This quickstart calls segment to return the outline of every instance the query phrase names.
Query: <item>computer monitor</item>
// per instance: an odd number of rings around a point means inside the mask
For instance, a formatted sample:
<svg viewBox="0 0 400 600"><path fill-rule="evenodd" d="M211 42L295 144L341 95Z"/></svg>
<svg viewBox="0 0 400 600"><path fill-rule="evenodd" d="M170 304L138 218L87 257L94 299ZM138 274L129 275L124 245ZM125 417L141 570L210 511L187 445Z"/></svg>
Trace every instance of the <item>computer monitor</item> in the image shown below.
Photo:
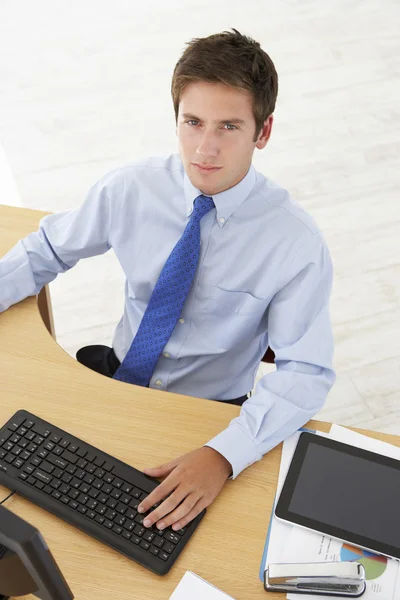
<svg viewBox="0 0 400 600"><path fill-rule="evenodd" d="M5 600L23 595L32 594L42 600L72 600L74 597L47 545L40 533L37 529L4 507L0 505L0 600Z"/></svg>

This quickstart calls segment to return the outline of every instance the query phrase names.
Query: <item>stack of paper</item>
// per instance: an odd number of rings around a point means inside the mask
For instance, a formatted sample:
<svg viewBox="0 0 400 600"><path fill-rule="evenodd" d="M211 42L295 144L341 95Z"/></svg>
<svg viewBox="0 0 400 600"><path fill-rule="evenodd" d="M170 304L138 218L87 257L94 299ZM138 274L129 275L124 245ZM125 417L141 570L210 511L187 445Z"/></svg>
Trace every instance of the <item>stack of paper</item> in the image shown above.
<svg viewBox="0 0 400 600"><path fill-rule="evenodd" d="M282 522L272 516L260 572L260 579L263 580L263 576L266 565L270 563L324 562L347 560L356 560L365 566L367 587L362 600L398 600L400 596L400 569L398 560L386 558L357 548L324 535ZM385 455L400 460L400 449L390 444L370 438L337 425L333 425L329 434L314 432L320 435L328 436L336 440ZM296 432L285 441L283 446L276 498L279 497L300 433ZM299 594L289 594L285 597L290 600L298 600ZM302 595L302 600L315 600L315 595ZM317 596L329 600L332 596Z"/></svg>
<svg viewBox="0 0 400 600"><path fill-rule="evenodd" d="M229 596L190 571L186 571L182 579L173 593L170 597L170 600L235 600L230 596Z"/></svg>

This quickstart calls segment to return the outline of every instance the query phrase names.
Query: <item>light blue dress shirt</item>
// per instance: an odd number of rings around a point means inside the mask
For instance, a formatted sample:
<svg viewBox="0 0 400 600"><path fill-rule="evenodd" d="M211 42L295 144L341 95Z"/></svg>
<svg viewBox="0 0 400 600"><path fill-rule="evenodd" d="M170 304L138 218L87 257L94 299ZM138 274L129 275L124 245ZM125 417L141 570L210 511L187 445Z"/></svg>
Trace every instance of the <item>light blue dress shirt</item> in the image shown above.
<svg viewBox="0 0 400 600"><path fill-rule="evenodd" d="M201 245L198 267L179 320L156 365L150 384L152 388L208 399L230 399L243 396L253 388L257 370L268 345L276 354L276 371L266 375L256 385L255 392L242 406L240 415L206 445L216 449L231 463L233 478L313 417L322 406L335 379L333 367L333 339L329 313L329 304L332 282L332 262L323 236L310 215L292 199L287 191L260 173L251 165L245 177L232 188L212 196L215 206L201 221ZM200 190L194 187L186 174L179 154L146 158L108 173L91 188L84 203L75 210L49 215L41 220L39 230L20 241L0 262L0 311L25 298L39 293L42 287L75 265L80 259L105 253L112 247L126 276L124 312L115 330L113 346L118 359L122 361L136 333L161 270L184 230Z"/></svg>

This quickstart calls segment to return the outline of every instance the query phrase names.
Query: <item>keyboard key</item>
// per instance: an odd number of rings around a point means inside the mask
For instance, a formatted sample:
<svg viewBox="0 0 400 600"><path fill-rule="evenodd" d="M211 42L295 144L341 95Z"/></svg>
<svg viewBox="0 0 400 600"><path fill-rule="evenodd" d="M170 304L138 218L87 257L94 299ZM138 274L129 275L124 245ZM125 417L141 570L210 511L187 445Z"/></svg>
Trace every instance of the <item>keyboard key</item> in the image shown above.
<svg viewBox="0 0 400 600"><path fill-rule="evenodd" d="M81 484L82 483L80 479L78 479L75 477L73 477L70 483L70 486L75 488L79 488Z"/></svg>
<svg viewBox="0 0 400 600"><path fill-rule="evenodd" d="M79 505L77 510L81 513L84 514L87 512L87 508L85 506Z"/></svg>
<svg viewBox="0 0 400 600"><path fill-rule="evenodd" d="M150 547L150 543L145 541L143 538L140 543L140 546L146 550L148 550Z"/></svg>
<svg viewBox="0 0 400 600"><path fill-rule="evenodd" d="M136 525L134 522L134 521L127 519L126 521L125 519L124 525L123 523L124 528L128 530L129 531L133 531L136 526Z"/></svg>
<svg viewBox="0 0 400 600"><path fill-rule="evenodd" d="M96 515L95 520L97 522L101 524L103 523L105 519L104 517L100 515Z"/></svg>
<svg viewBox="0 0 400 600"><path fill-rule="evenodd" d="M60 501L64 503L64 504L68 504L70 500L67 495L62 495L60 499Z"/></svg>
<svg viewBox="0 0 400 600"><path fill-rule="evenodd" d="M160 550L158 549L160 548L158 548L153 545L151 545L150 549L150 553L151 553L156 556L158 555Z"/></svg>
<svg viewBox="0 0 400 600"><path fill-rule="evenodd" d="M79 506L77 502L75 500L71 500L69 504L70 507L74 509L75 509Z"/></svg>
<svg viewBox="0 0 400 600"><path fill-rule="evenodd" d="M56 434L52 434L49 438L49 441L54 442L52 443L57 444L61 439L61 437Z"/></svg>
<svg viewBox="0 0 400 600"><path fill-rule="evenodd" d="M111 496L116 499L119 499L123 494L119 489L113 488L111 492Z"/></svg>
<svg viewBox="0 0 400 600"><path fill-rule="evenodd" d="M86 506L90 509L95 509L98 504L99 503L95 500L91 498L88 498L90 499L86 502Z"/></svg>
<svg viewBox="0 0 400 600"><path fill-rule="evenodd" d="M79 487L79 489L82 493L87 494L91 488L90 489L90 485L84 482L83 481Z"/></svg>
<svg viewBox="0 0 400 600"><path fill-rule="evenodd" d="M133 531L134 531L135 534L140 537L145 533L146 529L143 527L139 525L136 525Z"/></svg>
<svg viewBox="0 0 400 600"><path fill-rule="evenodd" d="M0 446L1 446L9 439L12 434L12 432L8 430L6 430L0 434Z"/></svg>
<svg viewBox="0 0 400 600"><path fill-rule="evenodd" d="M46 484L48 484L51 482L52 478L52 476L37 468L33 474L34 477L40 480Z"/></svg>
<svg viewBox="0 0 400 600"><path fill-rule="evenodd" d="M130 539L132 535L129 531L123 530L121 536L129 540Z"/></svg>
<svg viewBox="0 0 400 600"><path fill-rule="evenodd" d="M164 542L163 538L162 538L157 535L156 535L152 541L153 545L154 545L159 548L161 548L162 547Z"/></svg>
<svg viewBox="0 0 400 600"><path fill-rule="evenodd" d="M77 451L78 447L79 446L75 443L71 442L68 447L67 449L71 452L74 453Z"/></svg>
<svg viewBox="0 0 400 600"><path fill-rule="evenodd" d="M175 545L170 542L166 541L163 546L163 550L169 554L175 549Z"/></svg>
<svg viewBox="0 0 400 600"><path fill-rule="evenodd" d="M93 488L91 488L87 494L93 498L98 498L98 501L101 502L101 501L98 497L100 493L99 491Z"/></svg>
<svg viewBox="0 0 400 600"><path fill-rule="evenodd" d="M103 478L103 480L104 482L109 484L110 483L114 480L114 478L111 474L107 473L106 474Z"/></svg>
<svg viewBox="0 0 400 600"><path fill-rule="evenodd" d="M80 447L76 452L76 453L80 458L81 456L81 458L86 456L87 452L83 447Z"/></svg>
<svg viewBox="0 0 400 600"><path fill-rule="evenodd" d="M24 460L23 460L20 458L16 458L12 464L15 467L19 469L20 468L25 464Z"/></svg>
<svg viewBox="0 0 400 600"><path fill-rule="evenodd" d="M39 451L37 455L38 456L42 459L45 459L48 454L48 451L47 451L43 449Z"/></svg>
<svg viewBox="0 0 400 600"><path fill-rule="evenodd" d="M124 482L122 486L121 487L122 492L126 493L124 494L129 494L133 488L133 486L125 482Z"/></svg>
<svg viewBox="0 0 400 600"><path fill-rule="evenodd" d="M44 449L48 451L52 451L55 446L55 444L53 442L49 441L47 441L43 446Z"/></svg>
<svg viewBox="0 0 400 600"><path fill-rule="evenodd" d="M180 538L177 534L171 531L166 531L166 532L164 535L164 539L175 544L176 544L179 542Z"/></svg>
<svg viewBox="0 0 400 600"><path fill-rule="evenodd" d="M117 501L115 499L111 498L109 498L106 503L108 507L114 509L117 505Z"/></svg>
<svg viewBox="0 0 400 600"><path fill-rule="evenodd" d="M69 445L70 442L68 440L64 439L63 439L59 442L59 446L64 449L66 449Z"/></svg>
<svg viewBox="0 0 400 600"><path fill-rule="evenodd" d="M62 483L59 488L59 491L63 494L67 494L70 489L71 489L70 486L64 483Z"/></svg>
<svg viewBox="0 0 400 600"><path fill-rule="evenodd" d="M47 461L53 465L58 467L63 470L67 467L68 463L63 459L54 455L55 454L49 454L47 457Z"/></svg>
<svg viewBox="0 0 400 600"><path fill-rule="evenodd" d="M152 541L155 537L155 533L149 530L147 530L143 535L143 539L144 539L148 542L152 542Z"/></svg>
<svg viewBox="0 0 400 600"><path fill-rule="evenodd" d="M54 490L51 495L55 498L58 499L61 497L61 493L59 492L60 491Z"/></svg>
<svg viewBox="0 0 400 600"><path fill-rule="evenodd" d="M107 506L106 506L102 504L98 504L95 509L97 513L99 513L101 515L105 514L108 511Z"/></svg>
<svg viewBox="0 0 400 600"><path fill-rule="evenodd" d="M94 460L94 464L98 467L102 467L105 462L104 458L98 457Z"/></svg>
<svg viewBox="0 0 400 600"><path fill-rule="evenodd" d="M94 519L96 515L96 513L92 510L88 510L86 514L89 518Z"/></svg>
<svg viewBox="0 0 400 600"><path fill-rule="evenodd" d="M114 523L122 526L126 520L122 515L117 515L114 519Z"/></svg>
<svg viewBox="0 0 400 600"><path fill-rule="evenodd" d="M108 509L106 513L105 512L105 517L110 520L113 520L117 514L116 512L111 509Z"/></svg>
<svg viewBox="0 0 400 600"><path fill-rule="evenodd" d="M81 493L78 497L77 500L80 504L87 504L85 503L89 500L89 496L86 495Z"/></svg>
<svg viewBox="0 0 400 600"><path fill-rule="evenodd" d="M121 534L123 530L122 531L122 527L114 524L113 529L114 532L118 534Z"/></svg>
<svg viewBox="0 0 400 600"><path fill-rule="evenodd" d="M53 449L53 453L58 456L62 454L64 450L61 446L57 446Z"/></svg>
<svg viewBox="0 0 400 600"><path fill-rule="evenodd" d="M27 480L27 482L33 485L34 485L36 480L31 476L29 476Z"/></svg>
<svg viewBox="0 0 400 600"><path fill-rule="evenodd" d="M115 510L121 514L124 514L127 510L127 509L126 505L125 505L120 502L116 505Z"/></svg>
<svg viewBox="0 0 400 600"><path fill-rule="evenodd" d="M64 450L61 456L62 458L72 464L74 464L78 461L78 457L74 454L72 453L68 450Z"/></svg>
<svg viewBox="0 0 400 600"><path fill-rule="evenodd" d="M44 488L44 490L48 495L52 494L53 490L53 489L50 485L46 485Z"/></svg>
<svg viewBox="0 0 400 600"><path fill-rule="evenodd" d="M124 503L124 504L128 505L131 499L132 499L131 496L130 496L126 494L122 494L121 499L120 497L120 502Z"/></svg>
<svg viewBox="0 0 400 600"><path fill-rule="evenodd" d="M104 523L103 521L103 526L107 527L108 529L112 529L114 524L113 523L113 522L107 519L105 519Z"/></svg>
<svg viewBox="0 0 400 600"><path fill-rule="evenodd" d="M132 535L131 538L131 542L132 542L137 545L140 544L141 538L136 535Z"/></svg>
<svg viewBox="0 0 400 600"><path fill-rule="evenodd" d="M23 422L23 425L26 429L30 429L34 424L33 420L27 419Z"/></svg>
<svg viewBox="0 0 400 600"><path fill-rule="evenodd" d="M164 561L168 560L169 556L170 555L165 552L166 551L161 550L158 555L158 557L162 559Z"/></svg>
<svg viewBox="0 0 400 600"><path fill-rule="evenodd" d="M56 479L52 479L50 483L50 484L54 489L58 489L62 484L62 482L60 480Z"/></svg>
<svg viewBox="0 0 400 600"><path fill-rule="evenodd" d="M41 464L41 470L46 472L47 473L52 473L55 469L55 467L47 461L45 459Z"/></svg>
<svg viewBox="0 0 400 600"><path fill-rule="evenodd" d="M47 427L37 422L36 421L32 427L32 431L33 431L37 434L46 438L50 435L51 432L50 431Z"/></svg>
<svg viewBox="0 0 400 600"><path fill-rule="evenodd" d="M21 480L26 480L28 478L28 474L24 472L22 472L19 474L19 478L23 479Z"/></svg>
<svg viewBox="0 0 400 600"><path fill-rule="evenodd" d="M65 470L67 472L72 475L74 474L77 469L76 466L72 465L68 465Z"/></svg>
<svg viewBox="0 0 400 600"><path fill-rule="evenodd" d="M71 475L66 472L64 472L61 477L61 480L67 484L71 482L73 478L72 475Z"/></svg>
<svg viewBox="0 0 400 600"><path fill-rule="evenodd" d="M78 468L85 469L88 464L87 460L80 458L79 458L76 463L75 463Z"/></svg>

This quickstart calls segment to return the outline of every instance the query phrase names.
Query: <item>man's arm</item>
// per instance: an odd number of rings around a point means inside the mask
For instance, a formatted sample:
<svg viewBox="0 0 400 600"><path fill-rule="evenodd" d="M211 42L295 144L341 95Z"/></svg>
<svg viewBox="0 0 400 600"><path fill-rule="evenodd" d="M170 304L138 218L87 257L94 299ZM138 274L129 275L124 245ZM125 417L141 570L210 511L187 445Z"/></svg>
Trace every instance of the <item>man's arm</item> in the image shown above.
<svg viewBox="0 0 400 600"><path fill-rule="evenodd" d="M254 395L243 404L240 416L232 420L228 427L203 447L159 467L145 470L148 475L167 478L140 505L146 511L170 494L148 517L145 526L156 523L165 527L172 525L177 529L183 527L212 502L221 490L231 471L233 479L245 468L253 463L312 418L322 406L335 380L335 374L332 366L333 350L333 338L329 313L329 302L332 285L332 264L327 247L321 235L310 232L306 241L295 253L287 273L283 275L283 284L270 303L268 315L268 343L275 354L276 372L265 375L257 384Z"/></svg>
<svg viewBox="0 0 400 600"><path fill-rule="evenodd" d="M41 219L38 231L30 234L15 245L0 261L0 312L4 311L10 306L30 296L38 294L43 286L55 279L59 273L65 272L75 265L80 259L104 253L110 248L109 239L110 205L105 182L106 176L91 188L84 203L75 210L49 215Z"/></svg>

